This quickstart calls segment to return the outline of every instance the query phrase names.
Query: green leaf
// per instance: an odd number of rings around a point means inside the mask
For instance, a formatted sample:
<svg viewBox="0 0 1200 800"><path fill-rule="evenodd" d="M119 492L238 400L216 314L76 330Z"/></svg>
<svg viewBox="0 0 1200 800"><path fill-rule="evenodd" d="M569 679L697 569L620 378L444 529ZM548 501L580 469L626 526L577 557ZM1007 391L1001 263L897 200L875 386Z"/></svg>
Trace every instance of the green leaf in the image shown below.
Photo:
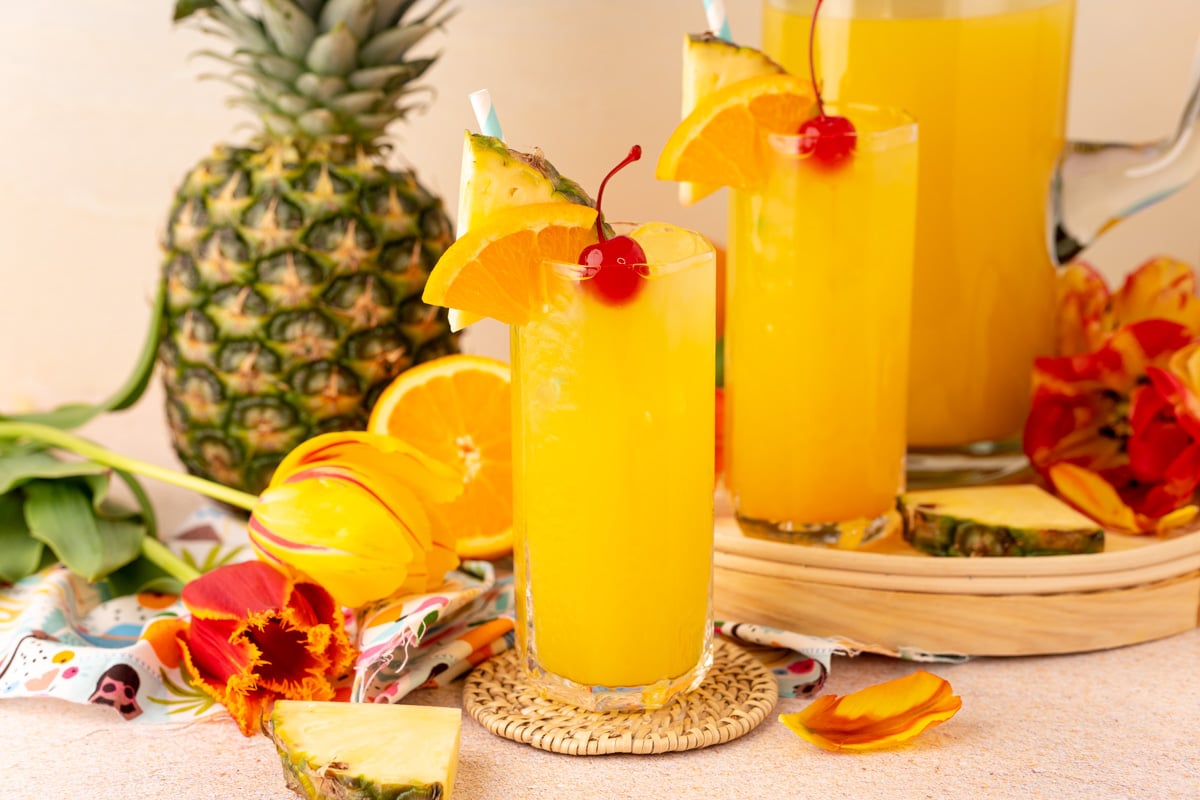
<svg viewBox="0 0 1200 800"><path fill-rule="evenodd" d="M319 20L321 32L331 31L339 24L343 23L356 40L362 41L369 33L376 13L376 3L372 0L329 0L321 10Z"/></svg>
<svg viewBox="0 0 1200 800"><path fill-rule="evenodd" d="M378 32L396 26L404 14L414 5L417 0L378 0L378 7L375 20L374 30Z"/></svg>
<svg viewBox="0 0 1200 800"><path fill-rule="evenodd" d="M305 14L307 14L310 18L317 19L320 15L323 6L326 0L297 0L297 5L301 7Z"/></svg>
<svg viewBox="0 0 1200 800"><path fill-rule="evenodd" d="M258 52L274 51L260 20L247 13L240 4L241 0L215 0L220 7L209 12L212 19L220 26L225 27L227 38L232 40L238 50L246 49Z"/></svg>
<svg viewBox="0 0 1200 800"><path fill-rule="evenodd" d="M313 42L306 55L306 65L315 73L322 76L344 76L350 73L356 66L358 54L358 41L344 23L338 23L333 29L317 37Z"/></svg>
<svg viewBox="0 0 1200 800"><path fill-rule="evenodd" d="M148 592L156 592L170 594L179 594L182 590L183 584L143 556L109 574L106 580L115 597Z"/></svg>
<svg viewBox="0 0 1200 800"><path fill-rule="evenodd" d="M24 516L33 536L52 548L59 560L74 573L90 581L99 580L138 556L145 529L144 525L126 520L113 520L97 516L87 485L77 481L38 481L29 482L24 488L26 498Z"/></svg>
<svg viewBox="0 0 1200 800"><path fill-rule="evenodd" d="M416 24L410 27L393 28L378 34L365 43L360 50L359 60L364 66L371 67L393 64L401 60L406 52L436 28L432 24Z"/></svg>
<svg viewBox="0 0 1200 800"><path fill-rule="evenodd" d="M44 544L31 536L23 515L24 498L18 494L0 495L0 582L14 583L36 572L41 564Z"/></svg>
<svg viewBox="0 0 1200 800"><path fill-rule="evenodd" d="M41 479L56 479L87 476L104 475L108 471L106 467L91 461L63 461L44 451L36 451L24 454L6 455L0 459L0 494L4 494L32 480Z"/></svg>
<svg viewBox="0 0 1200 800"><path fill-rule="evenodd" d="M104 412L102 406L79 403L63 404L49 411L9 415L2 418L17 421L24 421L50 425L57 428L68 430L80 427Z"/></svg>
<svg viewBox="0 0 1200 800"><path fill-rule="evenodd" d="M156 514L151 499L137 478L131 473L116 469L115 474L125 482L138 504L147 536L156 537L158 531Z"/></svg>
<svg viewBox="0 0 1200 800"><path fill-rule="evenodd" d="M177 22L184 19L201 10L217 7L217 0L177 0L174 10L173 21Z"/></svg>
<svg viewBox="0 0 1200 800"><path fill-rule="evenodd" d="M290 0L262 0L262 20L270 38L275 44L280 53L294 59L303 59L317 32L315 22Z"/></svg>
<svg viewBox="0 0 1200 800"><path fill-rule="evenodd" d="M50 411L11 415L0 415L0 420L22 421L43 424L66 430L78 428L105 412L126 410L134 405L142 396L152 377L157 355L165 306L165 283L160 283L152 310L150 326L133 372L116 392L102 403L94 405L79 403L65 404ZM201 4L205 0L193 0ZM181 5L189 0L180 0Z"/></svg>
<svg viewBox="0 0 1200 800"><path fill-rule="evenodd" d="M40 442L28 440L0 440L0 458L6 458L41 451L46 449L46 445Z"/></svg>
<svg viewBox="0 0 1200 800"><path fill-rule="evenodd" d="M110 474L84 476L80 479L86 483L92 502L93 511L98 518L114 520L133 520L143 525L142 510L144 505L149 503L140 484L127 473L117 473L130 485L139 504L139 509L131 509L110 499L109 495L112 485Z"/></svg>

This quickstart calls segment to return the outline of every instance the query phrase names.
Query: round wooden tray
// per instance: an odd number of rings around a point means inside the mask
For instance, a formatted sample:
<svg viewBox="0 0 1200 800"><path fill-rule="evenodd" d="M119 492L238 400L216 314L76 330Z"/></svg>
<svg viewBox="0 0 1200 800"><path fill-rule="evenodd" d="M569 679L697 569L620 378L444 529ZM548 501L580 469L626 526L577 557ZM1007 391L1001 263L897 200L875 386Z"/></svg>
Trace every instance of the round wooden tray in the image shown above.
<svg viewBox="0 0 1200 800"><path fill-rule="evenodd" d="M1169 539L1107 533L1105 551L1098 554L1013 558L938 558L918 553L897 537L886 539L857 552L777 542L744 536L732 518L719 518L716 526L714 603L717 619L758 623L806 634L847 639L869 649L967 655L1018 655L1076 652L1120 646L1168 636L1197 627L1200 614L1200 531Z"/></svg>

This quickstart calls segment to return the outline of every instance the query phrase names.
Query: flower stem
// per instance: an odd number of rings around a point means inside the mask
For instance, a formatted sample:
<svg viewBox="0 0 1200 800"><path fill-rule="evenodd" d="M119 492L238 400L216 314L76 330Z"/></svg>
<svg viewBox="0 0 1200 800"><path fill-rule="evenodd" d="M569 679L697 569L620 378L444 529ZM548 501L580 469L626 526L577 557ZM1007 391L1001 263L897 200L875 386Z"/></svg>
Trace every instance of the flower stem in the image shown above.
<svg viewBox="0 0 1200 800"><path fill-rule="evenodd" d="M102 465L140 475L196 492L211 498L251 512L259 500L256 496L207 480L115 453L95 443L69 432L43 424L20 422L0 422L0 439L31 439L73 452Z"/></svg>
<svg viewBox="0 0 1200 800"><path fill-rule="evenodd" d="M185 562L158 539L148 535L142 539L141 553L146 559L185 584L201 576L201 572Z"/></svg>

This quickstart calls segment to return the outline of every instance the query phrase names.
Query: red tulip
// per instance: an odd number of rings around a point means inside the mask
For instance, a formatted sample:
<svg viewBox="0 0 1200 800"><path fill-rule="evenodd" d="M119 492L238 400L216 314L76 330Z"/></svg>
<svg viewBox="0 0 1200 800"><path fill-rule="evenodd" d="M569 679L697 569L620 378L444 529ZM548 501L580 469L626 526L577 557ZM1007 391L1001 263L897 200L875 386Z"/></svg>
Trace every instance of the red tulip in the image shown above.
<svg viewBox="0 0 1200 800"><path fill-rule="evenodd" d="M1114 332L1123 326L1150 319L1164 320L1182 325L1192 337L1200 336L1200 297L1196 296L1197 280L1194 271L1185 263L1166 257L1158 257L1146 261L1130 274L1117 292L1111 293L1102 276L1088 265L1078 262L1058 271L1056 282L1056 352L1060 357L1091 353L1100 349Z"/></svg>
<svg viewBox="0 0 1200 800"><path fill-rule="evenodd" d="M1035 391L1024 433L1024 449L1034 467L1048 477L1060 495L1106 527L1132 532L1156 531L1192 519L1191 499L1200 483L1200 401L1197 394L1200 357L1195 356L1194 336L1184 324L1161 319L1145 319L1116 329L1095 352L1065 357L1038 359L1035 363Z"/></svg>
<svg viewBox="0 0 1200 800"><path fill-rule="evenodd" d="M257 560L220 566L185 585L181 598L191 613L190 623L177 634L184 663L199 687L225 706L245 735L252 735L276 699L331 700L335 695L334 681L346 673L357 655L347 636L341 609L325 589L285 568L281 569Z"/></svg>

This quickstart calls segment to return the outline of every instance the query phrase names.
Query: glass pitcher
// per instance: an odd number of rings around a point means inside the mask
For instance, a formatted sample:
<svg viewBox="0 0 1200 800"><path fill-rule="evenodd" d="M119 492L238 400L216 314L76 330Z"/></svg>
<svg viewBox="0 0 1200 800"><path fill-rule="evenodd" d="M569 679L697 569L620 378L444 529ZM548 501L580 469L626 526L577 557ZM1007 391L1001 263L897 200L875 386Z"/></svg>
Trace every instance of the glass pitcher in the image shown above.
<svg viewBox="0 0 1200 800"><path fill-rule="evenodd" d="M909 487L991 480L1021 468L1019 434L1028 410L1033 359L1053 352L1053 271L1115 222L1176 191L1200 170L1200 130L1193 131L1200 104L1195 86L1176 135L1168 142L1139 147L1063 143L1075 0L825 0L820 11L813 63L825 97L841 103L888 104L914 115L921 129L908 404ZM764 0L764 50L794 74L809 75L809 28L815 0Z"/></svg>

